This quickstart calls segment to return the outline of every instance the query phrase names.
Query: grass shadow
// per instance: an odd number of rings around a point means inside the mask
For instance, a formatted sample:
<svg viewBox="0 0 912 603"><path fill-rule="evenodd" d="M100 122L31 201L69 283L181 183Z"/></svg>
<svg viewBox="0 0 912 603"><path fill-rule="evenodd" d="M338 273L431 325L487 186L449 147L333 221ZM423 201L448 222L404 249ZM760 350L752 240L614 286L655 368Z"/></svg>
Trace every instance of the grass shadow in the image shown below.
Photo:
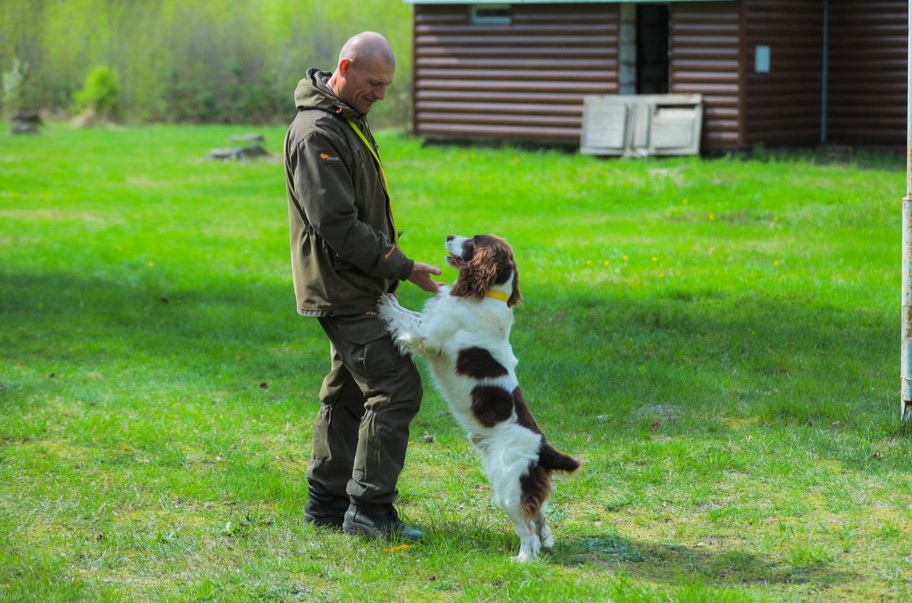
<svg viewBox="0 0 912 603"><path fill-rule="evenodd" d="M215 281L207 288L186 288L163 281L137 280L125 283L106 278L80 276L62 273L20 274L0 273L0 288L5 292L0 301L0 316L10 328L5 331L6 344L0 356L24 365L45 365L51 372L57 364L128 361L154 364L156 360L203 365L224 362L228 371L232 363L240 371L247 371L249 363L258 364L263 360L261 352L286 345L308 335L295 313L290 287L270 286L241 279ZM319 352L301 345L299 352L306 357Z"/></svg>
<svg viewBox="0 0 912 603"><path fill-rule="evenodd" d="M615 571L646 580L674 585L696 581L720 587L756 584L792 584L807 583L836 585L856 580L859 576L850 572L835 571L829 562L817 560L800 564L790 564L784 561L765 558L740 550L726 550L688 547L674 544L635 541L623 537L599 535L582 537L574 540L559 541L548 557L548 562L566 566L585 565Z"/></svg>

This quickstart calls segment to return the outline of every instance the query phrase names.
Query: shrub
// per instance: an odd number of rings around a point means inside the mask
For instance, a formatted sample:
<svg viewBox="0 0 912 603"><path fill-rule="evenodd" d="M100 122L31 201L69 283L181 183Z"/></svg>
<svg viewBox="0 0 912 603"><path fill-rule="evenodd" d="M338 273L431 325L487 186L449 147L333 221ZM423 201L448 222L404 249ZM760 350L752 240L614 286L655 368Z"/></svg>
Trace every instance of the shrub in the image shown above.
<svg viewBox="0 0 912 603"><path fill-rule="evenodd" d="M75 94L76 109L81 112L91 108L97 118L113 119L119 116L119 95L117 78L116 74L108 67L99 66L91 70L86 77L83 89Z"/></svg>

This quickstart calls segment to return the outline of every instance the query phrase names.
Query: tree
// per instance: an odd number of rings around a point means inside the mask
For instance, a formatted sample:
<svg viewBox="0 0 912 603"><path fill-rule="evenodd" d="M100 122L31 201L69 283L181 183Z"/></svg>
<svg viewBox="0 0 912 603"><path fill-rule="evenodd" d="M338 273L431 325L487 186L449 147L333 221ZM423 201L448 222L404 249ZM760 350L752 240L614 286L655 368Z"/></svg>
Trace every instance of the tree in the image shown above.
<svg viewBox="0 0 912 603"><path fill-rule="evenodd" d="M12 65L10 69L2 74L2 108L8 118L27 108L26 91L26 83L28 75L28 66L22 62L17 57L13 57Z"/></svg>

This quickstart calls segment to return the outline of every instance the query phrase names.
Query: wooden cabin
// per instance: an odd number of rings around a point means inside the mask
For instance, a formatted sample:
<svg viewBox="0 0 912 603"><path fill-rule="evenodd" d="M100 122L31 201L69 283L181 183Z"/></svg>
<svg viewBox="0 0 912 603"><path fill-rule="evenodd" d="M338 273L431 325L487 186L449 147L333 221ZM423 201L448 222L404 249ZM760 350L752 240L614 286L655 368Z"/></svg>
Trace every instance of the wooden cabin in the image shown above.
<svg viewBox="0 0 912 603"><path fill-rule="evenodd" d="M579 146L584 96L627 94L701 94L703 100L702 149L710 153L763 146L772 147L835 144L904 148L906 141L906 108L908 36L908 3L904 0L643 0L636 2L527 0L499 1L404 0L414 5L413 133L429 140L507 141L573 146Z"/></svg>

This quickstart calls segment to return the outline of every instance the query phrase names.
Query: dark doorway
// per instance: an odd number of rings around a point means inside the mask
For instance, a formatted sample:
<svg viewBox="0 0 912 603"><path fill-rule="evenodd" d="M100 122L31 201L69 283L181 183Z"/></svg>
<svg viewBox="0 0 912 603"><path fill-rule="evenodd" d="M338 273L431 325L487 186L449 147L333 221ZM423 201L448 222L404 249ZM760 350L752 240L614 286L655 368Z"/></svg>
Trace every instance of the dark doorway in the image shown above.
<svg viewBox="0 0 912 603"><path fill-rule="evenodd" d="M669 87L669 11L667 5L649 5L638 5L636 18L637 28L636 38L637 42L637 94L667 94Z"/></svg>

